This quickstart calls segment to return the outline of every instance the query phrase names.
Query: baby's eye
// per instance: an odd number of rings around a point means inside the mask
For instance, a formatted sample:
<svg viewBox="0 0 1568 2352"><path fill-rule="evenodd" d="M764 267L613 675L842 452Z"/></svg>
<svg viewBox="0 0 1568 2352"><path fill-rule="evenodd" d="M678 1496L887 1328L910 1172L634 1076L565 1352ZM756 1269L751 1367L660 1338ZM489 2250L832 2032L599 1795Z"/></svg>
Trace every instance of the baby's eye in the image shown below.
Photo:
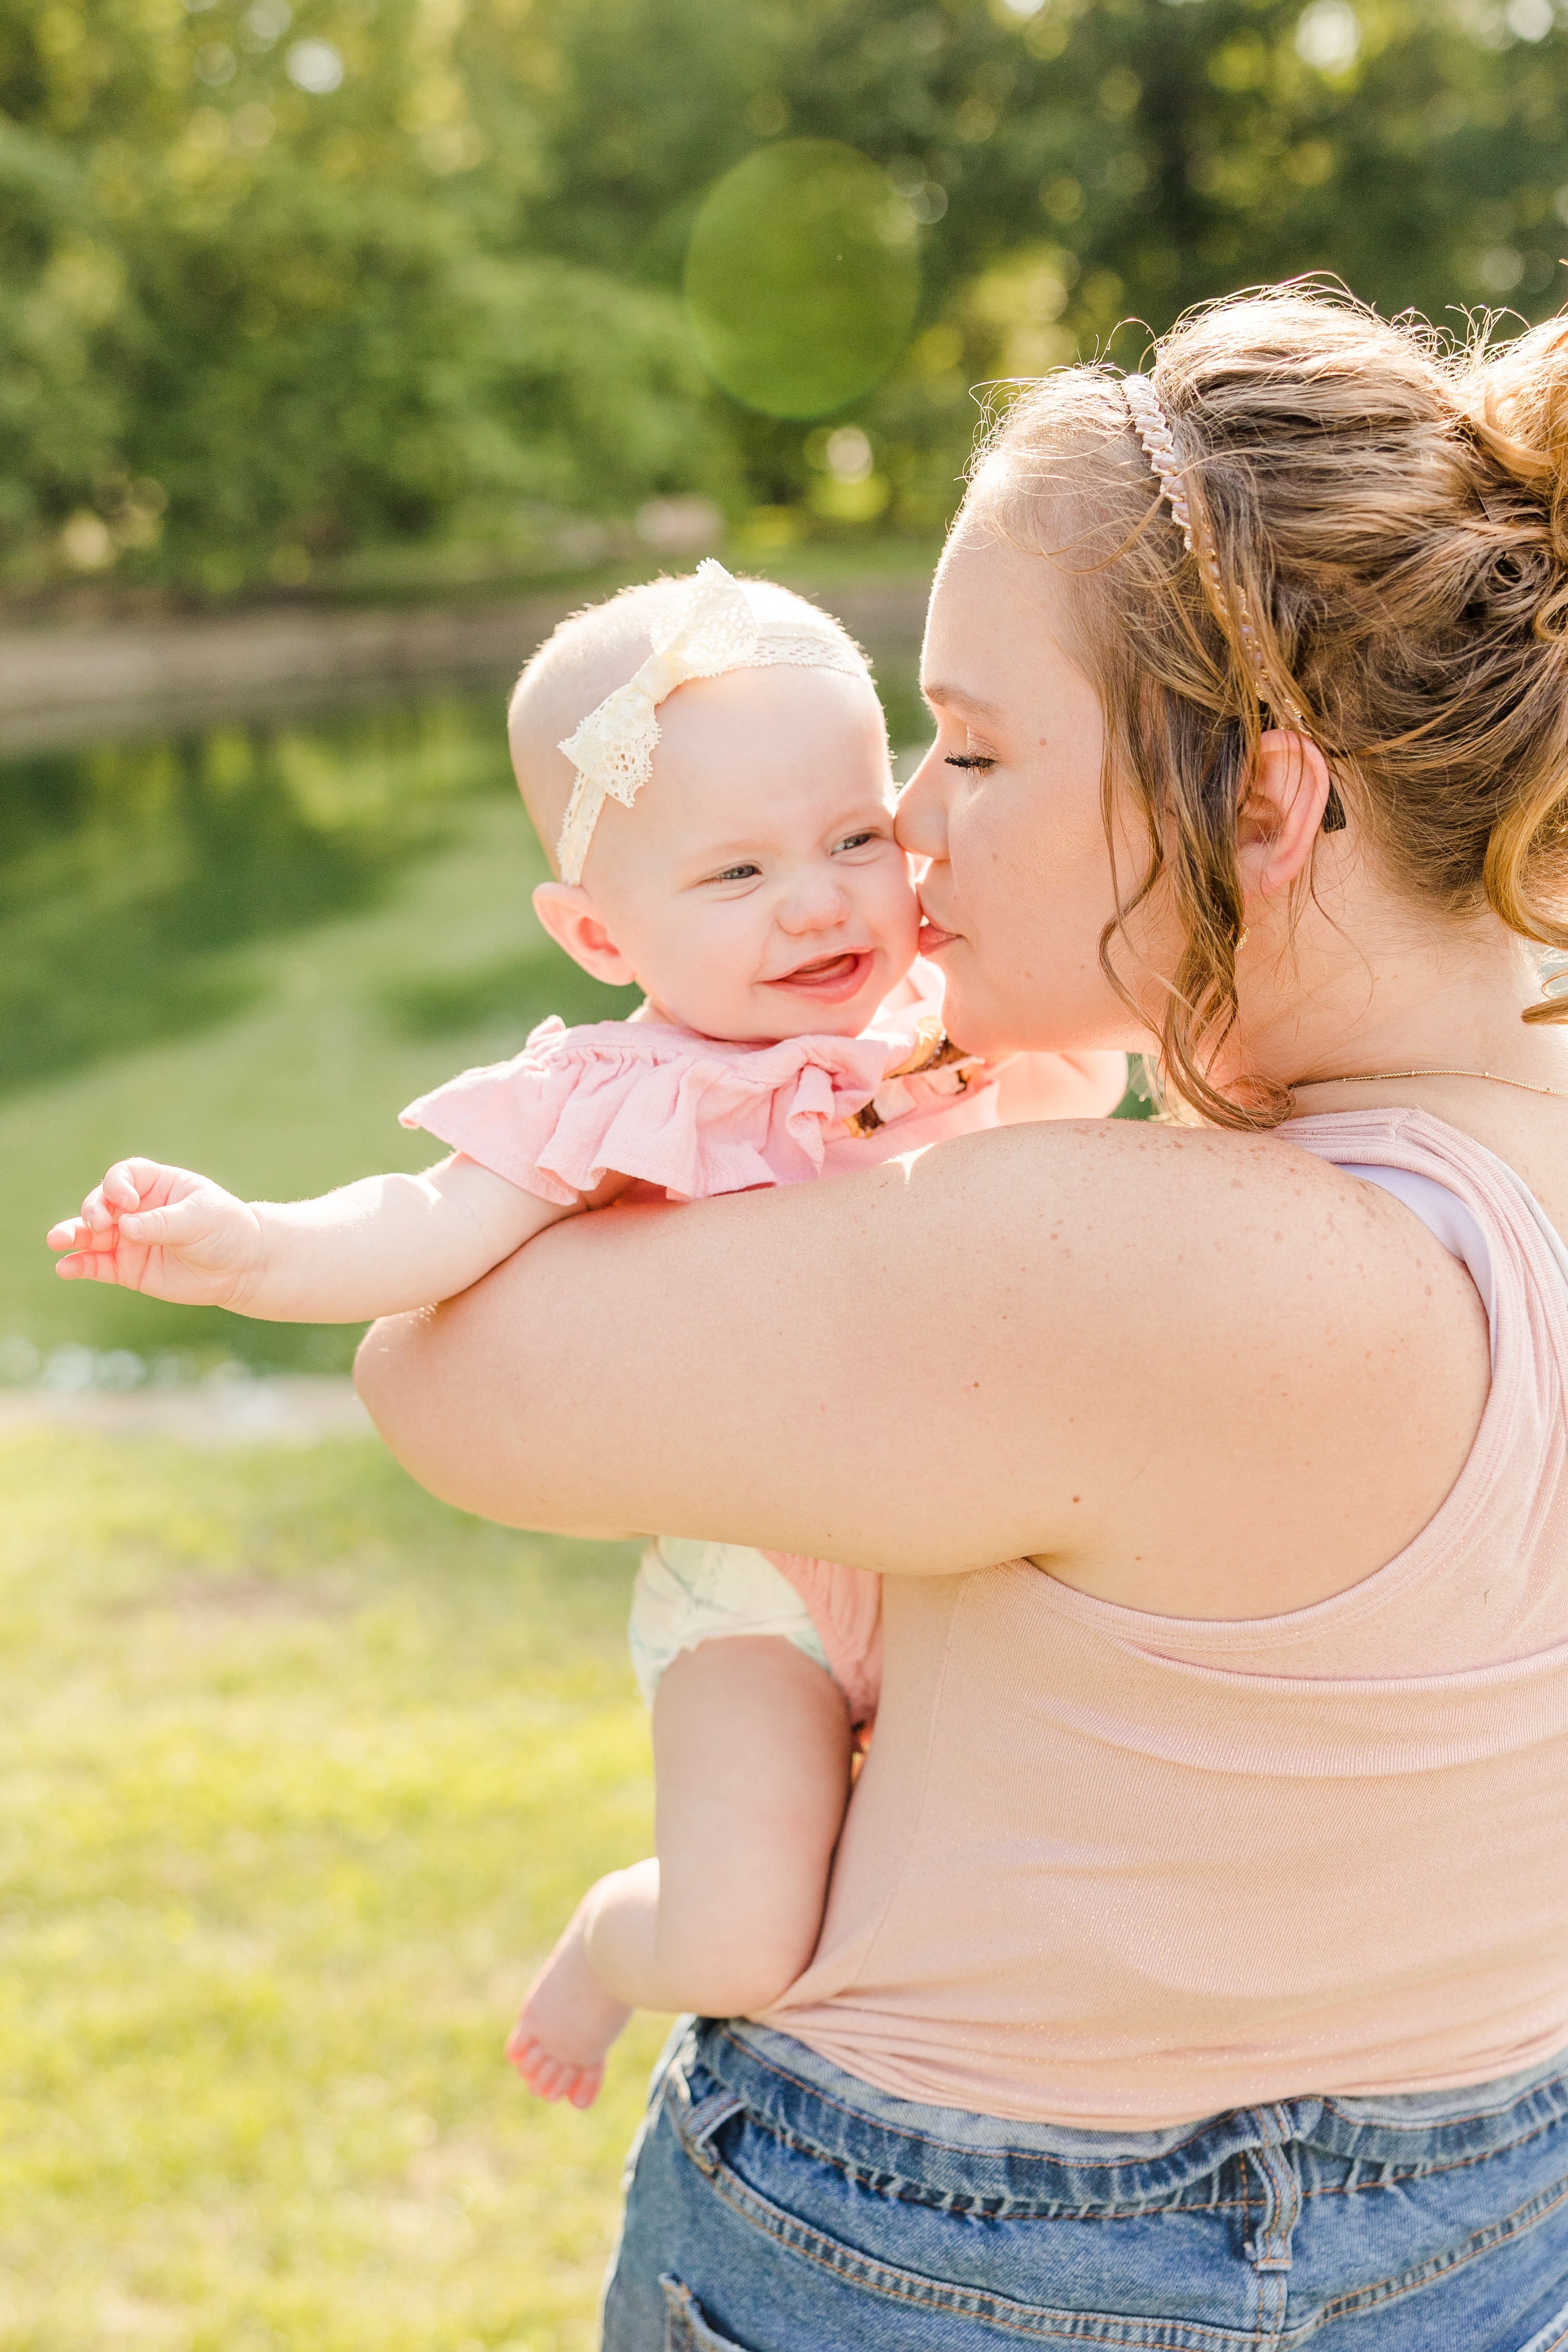
<svg viewBox="0 0 1568 2352"><path fill-rule="evenodd" d="M719 882L732 882L756 877L761 870L755 863L745 863L723 870L708 878Z"/></svg>
<svg viewBox="0 0 1568 2352"><path fill-rule="evenodd" d="M835 846L835 854L841 850L853 849L866 845L880 837L874 829L866 829L843 837Z"/></svg>

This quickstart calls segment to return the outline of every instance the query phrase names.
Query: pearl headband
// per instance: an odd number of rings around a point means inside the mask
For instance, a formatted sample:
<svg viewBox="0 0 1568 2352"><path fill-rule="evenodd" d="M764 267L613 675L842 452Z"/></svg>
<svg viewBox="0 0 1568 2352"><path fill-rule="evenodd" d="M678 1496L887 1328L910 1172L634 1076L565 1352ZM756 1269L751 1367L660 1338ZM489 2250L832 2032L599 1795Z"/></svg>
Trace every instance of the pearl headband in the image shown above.
<svg viewBox="0 0 1568 2352"><path fill-rule="evenodd" d="M1270 684L1258 632L1244 595L1228 596L1213 546L1196 533L1182 468L1176 458L1169 420L1151 380L1139 373L1123 378L1120 388L1139 439L1188 553L1195 557L1220 625L1239 638L1260 701L1276 708L1291 727L1310 732L1309 721L1298 704Z"/></svg>
<svg viewBox="0 0 1568 2352"><path fill-rule="evenodd" d="M787 621L759 622L746 589L716 560L707 559L651 629L651 652L627 684L609 694L558 747L579 771L559 837L558 862L562 880L577 885L604 800L612 796L629 809L648 776L660 734L657 709L679 685L743 668L787 665L813 667L870 678L869 666L841 630L827 617L798 605Z"/></svg>

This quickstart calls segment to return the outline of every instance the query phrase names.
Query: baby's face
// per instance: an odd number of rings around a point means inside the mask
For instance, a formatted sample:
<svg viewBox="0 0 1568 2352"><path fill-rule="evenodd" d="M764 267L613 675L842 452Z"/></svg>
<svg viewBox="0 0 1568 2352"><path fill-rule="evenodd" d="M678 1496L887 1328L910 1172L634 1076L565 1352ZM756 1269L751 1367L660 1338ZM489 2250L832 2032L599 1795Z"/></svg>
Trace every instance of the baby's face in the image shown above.
<svg viewBox="0 0 1568 2352"><path fill-rule="evenodd" d="M650 775L632 809L606 802L585 864L584 887L614 945L650 1000L650 1013L723 1039L763 1042L810 1033L857 1034L914 961L919 917L907 859L894 839L894 793L882 712L870 681L837 673L777 666L684 685L659 708L661 736Z"/></svg>

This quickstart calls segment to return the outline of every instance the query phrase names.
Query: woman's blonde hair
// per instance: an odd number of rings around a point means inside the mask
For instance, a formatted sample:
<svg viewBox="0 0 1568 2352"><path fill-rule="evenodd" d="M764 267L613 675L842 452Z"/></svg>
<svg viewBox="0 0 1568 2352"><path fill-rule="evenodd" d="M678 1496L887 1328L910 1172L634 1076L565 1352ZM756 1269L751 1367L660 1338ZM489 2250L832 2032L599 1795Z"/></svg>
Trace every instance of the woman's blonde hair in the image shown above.
<svg viewBox="0 0 1568 2352"><path fill-rule="evenodd" d="M1159 1073L1167 1089L1207 1117L1230 1127L1268 1126L1286 1112L1281 1097L1237 1102L1211 1085L1207 1069L1237 1015L1235 956L1243 919L1236 841L1240 789L1262 730L1298 708L1332 768L1331 828L1349 809L1399 887L1455 915L1490 908L1516 933L1548 949L1568 950L1568 319L1493 345L1483 333L1453 349L1421 323L1383 320L1343 294L1287 287L1220 301L1178 323L1145 366L1168 419L1192 513L1196 556L1186 550L1111 371L1069 367L1022 390L981 442L965 509L1014 546L1051 556L1071 577L1080 649L1107 710L1106 824L1117 772L1131 778L1146 827L1150 859L1101 939L1102 963L1122 992L1111 950L1125 917L1163 881L1179 910L1186 940L1162 1024ZM1525 1021L1568 1020L1568 1000L1531 1005Z"/></svg>

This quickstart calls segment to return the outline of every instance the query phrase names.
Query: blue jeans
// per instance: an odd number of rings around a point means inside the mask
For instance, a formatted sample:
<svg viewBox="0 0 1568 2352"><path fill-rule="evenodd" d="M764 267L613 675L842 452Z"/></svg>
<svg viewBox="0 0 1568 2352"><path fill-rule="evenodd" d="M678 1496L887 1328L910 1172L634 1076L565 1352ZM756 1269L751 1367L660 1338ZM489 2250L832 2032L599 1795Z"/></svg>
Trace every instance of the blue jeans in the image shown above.
<svg viewBox="0 0 1568 2352"><path fill-rule="evenodd" d="M624 2227L606 2291L603 2352L996 2352L1003 2346L1117 2347L1127 2352L1568 2352L1568 2077L1562 2056L1531 2073L1456 2091L1367 2100L1313 2095L1154 2132L1106 2133L1010 2122L897 2100L845 2074L788 2036L741 2022L686 2020L676 2030L654 2074L649 2112L633 2151Z"/></svg>

